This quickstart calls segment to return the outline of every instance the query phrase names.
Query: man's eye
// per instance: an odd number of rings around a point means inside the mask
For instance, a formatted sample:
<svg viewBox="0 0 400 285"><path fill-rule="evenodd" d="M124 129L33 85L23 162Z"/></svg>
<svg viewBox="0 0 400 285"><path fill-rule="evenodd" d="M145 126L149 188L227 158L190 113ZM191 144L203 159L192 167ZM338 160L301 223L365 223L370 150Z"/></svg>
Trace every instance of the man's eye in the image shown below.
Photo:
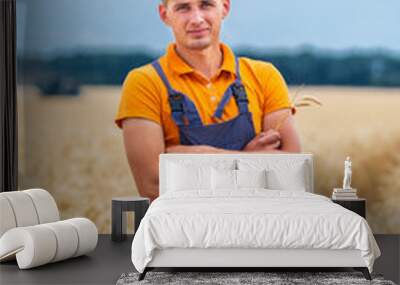
<svg viewBox="0 0 400 285"><path fill-rule="evenodd" d="M178 6L176 9L176 11L186 11L190 8L187 6Z"/></svg>
<svg viewBox="0 0 400 285"><path fill-rule="evenodd" d="M202 2L201 7L204 8L208 8L214 5L210 2L206 1L204 2Z"/></svg>

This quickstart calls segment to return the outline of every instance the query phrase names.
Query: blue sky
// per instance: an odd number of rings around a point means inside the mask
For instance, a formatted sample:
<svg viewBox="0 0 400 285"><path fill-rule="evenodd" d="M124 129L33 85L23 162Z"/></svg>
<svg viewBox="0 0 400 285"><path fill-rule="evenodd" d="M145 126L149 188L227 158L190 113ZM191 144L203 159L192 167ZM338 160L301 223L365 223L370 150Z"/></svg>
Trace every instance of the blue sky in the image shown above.
<svg viewBox="0 0 400 285"><path fill-rule="evenodd" d="M284 48L290 49L308 45L323 49L336 50L374 48L389 49L400 53L400 0L338 0L332 1L310 0L282 0L278 1L258 0L232 0L232 10L223 27L222 39L235 48L243 46L261 49ZM171 32L159 20L157 12L158 0L17 0L17 38L20 51L48 53L57 51L104 48L129 50L135 48L143 48L162 51L168 43L173 40Z"/></svg>

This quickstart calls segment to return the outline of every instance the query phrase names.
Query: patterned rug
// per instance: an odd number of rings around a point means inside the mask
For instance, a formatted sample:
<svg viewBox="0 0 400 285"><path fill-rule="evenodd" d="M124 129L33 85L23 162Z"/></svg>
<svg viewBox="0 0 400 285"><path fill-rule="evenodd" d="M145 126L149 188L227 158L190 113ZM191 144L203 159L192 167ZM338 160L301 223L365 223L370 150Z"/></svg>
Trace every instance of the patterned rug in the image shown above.
<svg viewBox="0 0 400 285"><path fill-rule="evenodd" d="M312 284L344 285L347 284L363 284L396 285L392 281L384 280L382 276L372 274L373 281L366 280L361 272L155 272L149 271L144 280L138 281L138 273L123 273L116 284L118 285L151 284L163 285L166 284L178 285L195 284L231 285L235 284L240 285L252 284L283 285Z"/></svg>

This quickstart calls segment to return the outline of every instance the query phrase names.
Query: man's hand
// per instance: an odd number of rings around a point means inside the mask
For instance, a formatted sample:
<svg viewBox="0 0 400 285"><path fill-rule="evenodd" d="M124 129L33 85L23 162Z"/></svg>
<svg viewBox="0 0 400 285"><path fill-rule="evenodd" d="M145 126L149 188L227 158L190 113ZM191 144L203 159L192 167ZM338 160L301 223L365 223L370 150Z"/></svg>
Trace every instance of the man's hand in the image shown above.
<svg viewBox="0 0 400 285"><path fill-rule="evenodd" d="M255 151L263 151L267 152L272 150L279 149L279 148L281 144L281 138L280 133L273 129L269 129L269 130L261 132L256 136L247 144L243 150L248 152Z"/></svg>

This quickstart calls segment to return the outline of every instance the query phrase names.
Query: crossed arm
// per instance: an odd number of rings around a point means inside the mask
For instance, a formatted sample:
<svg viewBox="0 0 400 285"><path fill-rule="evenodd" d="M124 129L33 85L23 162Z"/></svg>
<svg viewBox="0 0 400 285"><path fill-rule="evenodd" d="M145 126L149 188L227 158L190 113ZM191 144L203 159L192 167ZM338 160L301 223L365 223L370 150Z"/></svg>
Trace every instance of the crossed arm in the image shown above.
<svg viewBox="0 0 400 285"><path fill-rule="evenodd" d="M128 161L130 167L140 195L146 197L150 198L151 201L158 197L158 164L159 154L167 152L170 153L234 153L247 152L276 153L301 152L300 140L294 124L293 116L290 113L290 109L282 109L266 115L263 121L263 131L259 134L241 151L234 151L217 148L205 145L190 146L178 145L165 148L164 137L162 127L158 124L149 120L138 118L131 118L123 120L123 130L124 144ZM273 129L284 116L288 116L278 131Z"/></svg>

